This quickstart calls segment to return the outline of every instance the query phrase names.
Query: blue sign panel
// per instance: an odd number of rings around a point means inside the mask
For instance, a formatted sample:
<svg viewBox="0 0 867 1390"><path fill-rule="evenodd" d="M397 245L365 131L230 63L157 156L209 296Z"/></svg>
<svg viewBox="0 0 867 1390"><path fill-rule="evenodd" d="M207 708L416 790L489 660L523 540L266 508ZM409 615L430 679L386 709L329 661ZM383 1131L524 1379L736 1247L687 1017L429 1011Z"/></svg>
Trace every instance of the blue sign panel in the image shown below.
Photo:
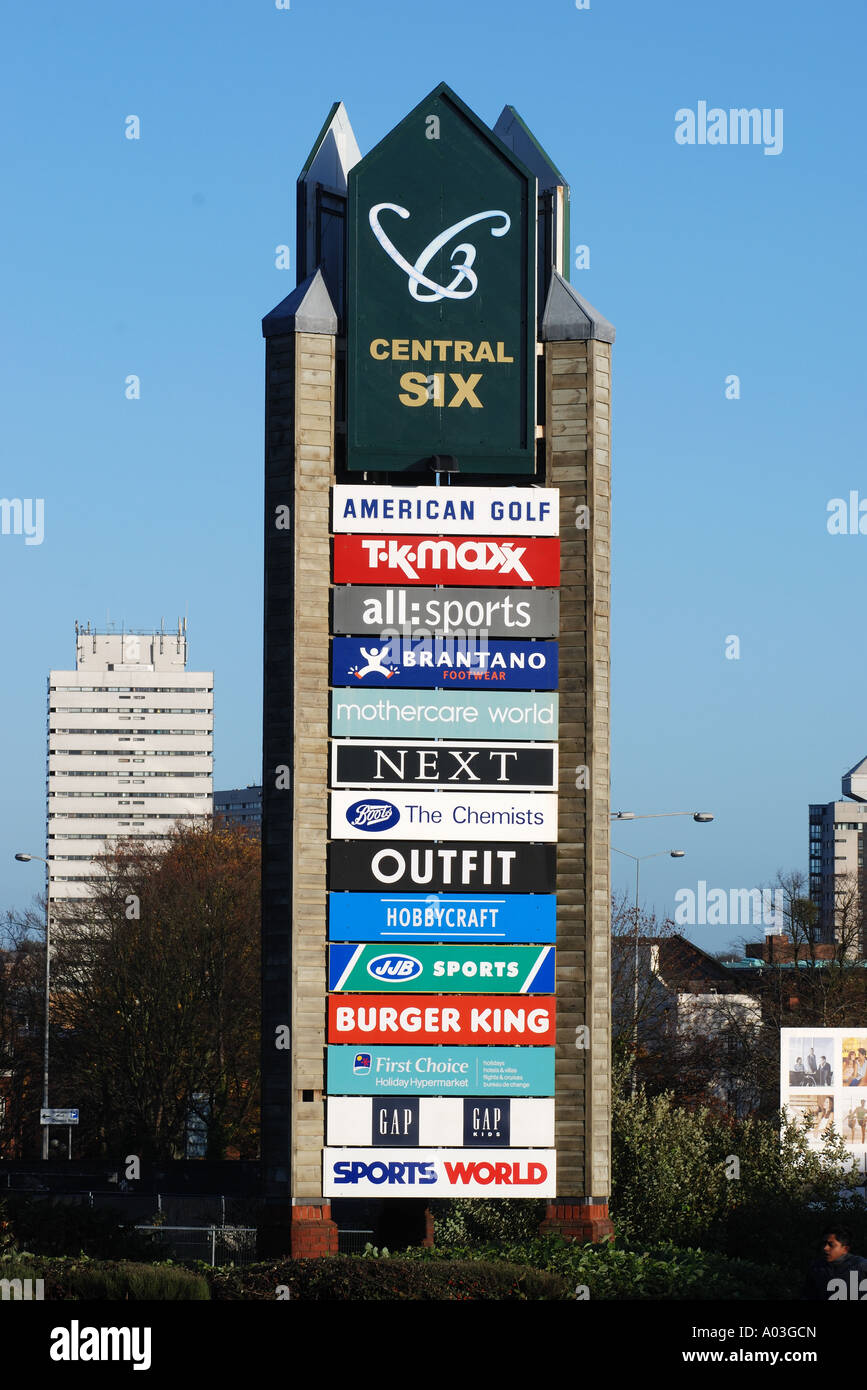
<svg viewBox="0 0 867 1390"><path fill-rule="evenodd" d="M485 637L437 638L428 636L413 640L399 636L380 642L372 638L334 638L332 646L332 685L358 688L411 687L431 688L553 690L558 685L558 642L498 641Z"/></svg>
<svg viewBox="0 0 867 1390"><path fill-rule="evenodd" d="M327 1047L327 1088L330 1095L379 1095L554 1096L554 1047L474 1047L470 1046L417 1048L403 1046L379 1045L359 1049L341 1044Z"/></svg>
<svg viewBox="0 0 867 1390"><path fill-rule="evenodd" d="M329 938L336 941L379 942L429 942L446 941L492 943L554 943L556 934L556 897L548 894L400 894L348 893L330 892L329 897Z"/></svg>

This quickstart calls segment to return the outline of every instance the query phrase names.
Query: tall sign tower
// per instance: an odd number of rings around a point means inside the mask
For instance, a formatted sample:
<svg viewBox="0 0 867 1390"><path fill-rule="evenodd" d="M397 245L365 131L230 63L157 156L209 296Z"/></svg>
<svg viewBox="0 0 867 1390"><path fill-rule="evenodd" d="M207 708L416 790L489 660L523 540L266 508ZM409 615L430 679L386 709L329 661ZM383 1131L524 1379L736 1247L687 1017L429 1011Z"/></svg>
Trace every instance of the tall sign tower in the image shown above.
<svg viewBox="0 0 867 1390"><path fill-rule="evenodd" d="M610 357L614 331L566 282L569 188L511 106L491 131L443 84L362 159L342 104L334 106L298 181L298 288L262 322L266 340L265 671L263 802L262 1166L267 1215L262 1247L310 1255L337 1250L331 1201L344 1197L428 1199L445 1196L545 1198L545 1228L591 1240L607 1233L610 1159L609 792Z"/></svg>

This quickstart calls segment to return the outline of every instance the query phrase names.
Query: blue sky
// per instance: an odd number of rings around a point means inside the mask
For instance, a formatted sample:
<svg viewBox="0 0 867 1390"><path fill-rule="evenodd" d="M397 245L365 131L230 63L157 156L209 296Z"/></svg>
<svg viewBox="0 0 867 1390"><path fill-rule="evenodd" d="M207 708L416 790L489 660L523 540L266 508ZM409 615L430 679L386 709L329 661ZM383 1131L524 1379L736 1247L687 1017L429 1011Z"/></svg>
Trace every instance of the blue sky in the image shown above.
<svg viewBox="0 0 867 1390"><path fill-rule="evenodd" d="M866 754L867 648L861 639L865 537L827 534L827 501L867 487L864 459L863 89L864 11L860 5L736 0L724 6L597 0L580 12L570 0L443 0L435 6L399 0L293 0L286 11L267 0L69 6L52 0L7 15L2 107L4 338L1 494L45 498L45 540L39 547L0 535L6 675L0 687L0 907L25 905L40 875L11 861L14 850L44 845L45 683L48 668L73 664L73 619L147 626L188 616L192 667L216 670L216 782L225 787L258 780L260 762L261 632L262 316L294 287L294 273L275 269L275 246L294 242L294 181L333 99L343 99L364 153L443 79L489 124L512 102L572 183L572 243L590 245L590 269L572 271L573 284L617 326L614 366L613 806L638 810L711 809L715 824L653 820L616 827L613 842L636 855L683 847L684 861L652 860L641 872L645 900L670 912L677 887L758 887L779 868L806 867L807 803L839 796L839 774ZM784 149L676 144L675 111L698 105L783 109ZM741 932L700 926L691 934L713 950ZM615 885L633 884L632 866L615 855ZM141 376L141 400L125 400L124 378ZM123 138L127 115L140 116L141 140ZM740 376L741 399L725 399L727 375ZM740 660L725 660L725 639L740 637Z"/></svg>

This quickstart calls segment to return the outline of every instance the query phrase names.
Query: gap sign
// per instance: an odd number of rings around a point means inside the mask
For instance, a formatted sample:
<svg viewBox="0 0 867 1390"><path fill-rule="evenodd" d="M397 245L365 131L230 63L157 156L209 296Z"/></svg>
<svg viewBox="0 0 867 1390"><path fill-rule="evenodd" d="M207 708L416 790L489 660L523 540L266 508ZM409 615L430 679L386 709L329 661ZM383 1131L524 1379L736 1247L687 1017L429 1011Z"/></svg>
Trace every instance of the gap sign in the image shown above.
<svg viewBox="0 0 867 1390"><path fill-rule="evenodd" d="M327 1126L328 1144L336 1146L380 1146L507 1147L511 1144L520 1147L554 1147L554 1099L471 1098L404 1098L330 1097L327 1102Z"/></svg>
<svg viewBox="0 0 867 1390"><path fill-rule="evenodd" d="M426 637L411 640L395 637L381 643L362 638L334 638L332 645L332 684L336 686L373 687L469 687L488 686L505 689L551 690L558 686L558 644L553 642L518 642Z"/></svg>
<svg viewBox="0 0 867 1390"><path fill-rule="evenodd" d="M503 893L554 893L557 852L553 846L513 843L491 845L478 842L434 846L419 845L410 841L382 844L335 842L329 847L329 886L333 889L356 889L376 892L386 888L413 892L424 889L432 893L467 889Z"/></svg>
<svg viewBox="0 0 867 1390"><path fill-rule="evenodd" d="M427 785L450 787L473 786L521 790L555 789L557 785L557 745L553 743L496 744L492 746L473 742L449 742L353 740L332 743L332 787L364 787L379 784L423 787Z"/></svg>
<svg viewBox="0 0 867 1390"><path fill-rule="evenodd" d="M376 1046L358 1049L348 1046L327 1047L327 1088L332 1095L384 1095L543 1096L554 1096L554 1049L550 1047L434 1047L423 1050L414 1047Z"/></svg>
<svg viewBox="0 0 867 1390"><path fill-rule="evenodd" d="M329 947L329 990L336 992L376 990L392 993L416 992L447 993L485 992L519 994L552 994L555 987L554 946L504 946L498 947L419 945L390 947L386 950L377 945L333 944Z"/></svg>
<svg viewBox="0 0 867 1390"><path fill-rule="evenodd" d="M331 940L387 942L403 941L528 942L554 942L556 929L556 898L552 895L509 894L505 895L437 894L378 895L367 893L330 892L329 896L329 936Z"/></svg>

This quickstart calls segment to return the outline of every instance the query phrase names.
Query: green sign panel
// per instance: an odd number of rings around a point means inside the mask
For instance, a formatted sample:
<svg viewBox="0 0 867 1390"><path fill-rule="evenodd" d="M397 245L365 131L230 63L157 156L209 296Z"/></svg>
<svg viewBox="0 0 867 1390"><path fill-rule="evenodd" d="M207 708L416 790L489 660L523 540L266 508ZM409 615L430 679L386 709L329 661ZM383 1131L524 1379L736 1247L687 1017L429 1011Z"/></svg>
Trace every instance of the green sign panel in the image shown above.
<svg viewBox="0 0 867 1390"><path fill-rule="evenodd" d="M498 944L493 946L456 945L450 942L442 945L418 944L399 945L333 944L329 947L329 989L333 992L363 992L372 991L426 993L554 994L554 946L515 946Z"/></svg>
<svg viewBox="0 0 867 1390"><path fill-rule="evenodd" d="M446 85L441 85L351 171L349 183L348 310L348 469L388 471L423 470L431 455L455 455L462 473L531 474L535 471L536 289L536 179Z"/></svg>

